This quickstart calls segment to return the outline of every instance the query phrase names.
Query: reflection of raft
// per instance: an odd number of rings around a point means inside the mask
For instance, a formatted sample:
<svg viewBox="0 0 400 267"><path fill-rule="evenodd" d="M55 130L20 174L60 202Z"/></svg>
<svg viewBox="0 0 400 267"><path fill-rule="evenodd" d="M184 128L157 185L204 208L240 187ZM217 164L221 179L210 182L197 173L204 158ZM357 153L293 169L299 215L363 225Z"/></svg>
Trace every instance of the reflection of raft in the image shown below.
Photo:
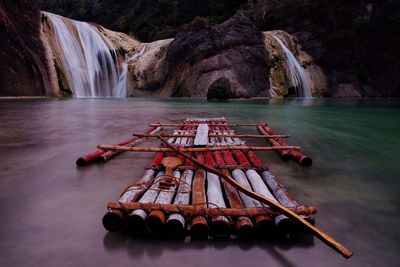
<svg viewBox="0 0 400 267"><path fill-rule="evenodd" d="M146 169L143 176L134 184L125 188L118 201L109 202L108 211L103 218L103 225L109 231L114 232L125 229L137 234L167 235L173 237L182 237L188 234L195 238L228 238L236 236L240 238L271 237L278 235L291 235L307 228L318 237L346 257L352 256L350 252L314 226L313 214L317 211L313 206L302 206L292 199L286 190L264 165L255 152L273 150L278 152L284 160L294 159L304 166L311 166L311 159L299 152L299 147L289 146L282 140L287 135L277 135L265 124L230 124L223 118L202 119L196 118L183 120L180 124L151 124L145 134L135 134L136 138L114 146L99 145L99 151L80 158L76 164L83 165L94 160L106 161L122 151L156 152L153 159ZM238 135L230 128L242 126L256 127L261 135ZM265 147L247 146L243 138L264 138L273 146ZM159 138L163 143L159 148L136 147L137 144L148 138ZM159 133L162 128L177 127L171 132Z"/></svg>

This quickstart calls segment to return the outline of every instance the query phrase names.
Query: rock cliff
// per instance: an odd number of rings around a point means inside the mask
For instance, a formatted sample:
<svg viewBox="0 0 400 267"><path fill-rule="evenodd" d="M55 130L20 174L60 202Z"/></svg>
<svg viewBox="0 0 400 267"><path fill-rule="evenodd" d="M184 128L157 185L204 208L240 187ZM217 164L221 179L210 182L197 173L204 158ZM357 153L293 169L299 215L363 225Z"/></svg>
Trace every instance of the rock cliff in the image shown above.
<svg viewBox="0 0 400 267"><path fill-rule="evenodd" d="M159 88L164 91L170 92L171 96L198 97L203 98L234 98L264 96L269 96L269 92L267 52L263 41L262 34L246 16L238 15L220 24L212 25L201 19L196 20L178 33L174 40L169 47L166 59L166 66L167 76L164 85Z"/></svg>
<svg viewBox="0 0 400 267"><path fill-rule="evenodd" d="M41 39L40 11L37 6L33 4L28 0L19 0L7 1L0 1L0 96L34 96L53 95L53 87L49 73L48 63L46 57L46 52Z"/></svg>

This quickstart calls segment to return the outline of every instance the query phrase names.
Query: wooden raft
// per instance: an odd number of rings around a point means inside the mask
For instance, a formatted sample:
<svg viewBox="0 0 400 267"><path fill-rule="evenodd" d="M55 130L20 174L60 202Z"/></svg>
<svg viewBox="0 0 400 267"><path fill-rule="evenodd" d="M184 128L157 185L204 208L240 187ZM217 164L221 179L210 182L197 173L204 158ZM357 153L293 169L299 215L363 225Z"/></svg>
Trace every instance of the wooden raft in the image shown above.
<svg viewBox="0 0 400 267"><path fill-rule="evenodd" d="M153 159L137 182L125 188L117 201L110 201L107 206L108 211L103 218L103 225L110 233L125 230L134 234L179 237L191 236L198 239L237 238L241 239L268 238L279 236L289 237L305 230L304 224L313 226L316 207L300 205L296 202L273 174L269 170L254 151L263 152L276 151L284 161L292 159L304 166L312 165L311 158L301 153L298 147L288 146L283 139L290 136L276 134L266 123L252 124L229 124L225 118L189 118L177 124L164 124L160 123L150 124L148 130L143 134L134 134L135 138L124 143L120 143L114 146L98 145L99 151L80 157L78 165L82 165L82 159L91 159L84 164L95 161L103 162L125 151L138 152L156 152ZM286 208L291 213L278 211L275 204L271 207L264 201L257 200L233 185L226 177L230 177L243 188ZM315 229L314 234L347 258L353 253L321 234ZM149 138L159 138L162 142L159 148L143 147L133 147ZM263 138L272 146L258 147L248 146L243 139ZM254 127L260 134L237 135L231 127ZM297 214L304 223L300 224L289 213ZM99 154L101 160L95 160Z"/></svg>

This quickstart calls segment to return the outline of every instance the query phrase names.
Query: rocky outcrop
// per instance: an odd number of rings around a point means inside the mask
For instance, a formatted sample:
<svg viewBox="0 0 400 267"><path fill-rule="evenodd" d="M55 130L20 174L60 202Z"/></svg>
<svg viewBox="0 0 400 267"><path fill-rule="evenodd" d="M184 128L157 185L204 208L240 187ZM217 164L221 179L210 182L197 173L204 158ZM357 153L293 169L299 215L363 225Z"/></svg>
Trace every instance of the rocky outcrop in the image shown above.
<svg viewBox="0 0 400 267"><path fill-rule="evenodd" d="M137 56L135 60L130 61L128 71L129 71L127 88L129 96L155 96L166 97L170 96L170 92L160 89L164 82L167 76L166 65L166 57L169 46L173 39L168 39L164 40L161 40L150 43L141 44L141 47L135 52ZM132 52L131 56L135 56Z"/></svg>
<svg viewBox="0 0 400 267"><path fill-rule="evenodd" d="M164 84L158 89L169 93L172 96L208 98L234 98L264 96L269 96L268 65L268 59L262 34L245 15L237 15L221 24L211 25L205 20L199 18L179 32L169 47L166 60L167 76Z"/></svg>
<svg viewBox="0 0 400 267"><path fill-rule="evenodd" d="M13 1L0 1L0 96L34 96L53 95L54 89L52 86L45 49L41 40L40 31L40 12L36 5L32 1L24 0L17 0Z"/></svg>

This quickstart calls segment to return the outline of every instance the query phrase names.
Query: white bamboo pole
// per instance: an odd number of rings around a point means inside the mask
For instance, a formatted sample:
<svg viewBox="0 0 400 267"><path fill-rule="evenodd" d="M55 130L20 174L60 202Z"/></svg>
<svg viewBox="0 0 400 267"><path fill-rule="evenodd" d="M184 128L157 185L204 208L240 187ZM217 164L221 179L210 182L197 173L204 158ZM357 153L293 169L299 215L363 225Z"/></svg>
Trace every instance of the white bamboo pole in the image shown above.
<svg viewBox="0 0 400 267"><path fill-rule="evenodd" d="M150 212L146 219L147 230L148 229L150 233L154 233L157 234L161 233L164 227L164 224L166 220L166 215L163 211L159 210L155 210ZM175 186L171 186L168 190L161 190L158 195L154 202L154 203L159 204L171 204L172 201L174 197L176 188L176 184ZM181 175L179 171L174 171L172 175L173 175L175 179L179 180Z"/></svg>
<svg viewBox="0 0 400 267"><path fill-rule="evenodd" d="M212 173L207 172L207 188L208 206L211 208L226 208L226 206L222 192L220 180L218 176ZM226 216L220 215L218 216L213 216L211 220L212 223L211 228L214 237L219 238L227 238L229 235L229 220Z"/></svg>
<svg viewBox="0 0 400 267"><path fill-rule="evenodd" d="M182 175L176 196L175 197L173 204L180 205L186 205L190 203L190 195L193 176L194 174L192 170L185 170ZM186 226L186 222L185 218L182 214L178 213L171 213L168 217L166 224L168 231L171 235L178 236L183 236Z"/></svg>

